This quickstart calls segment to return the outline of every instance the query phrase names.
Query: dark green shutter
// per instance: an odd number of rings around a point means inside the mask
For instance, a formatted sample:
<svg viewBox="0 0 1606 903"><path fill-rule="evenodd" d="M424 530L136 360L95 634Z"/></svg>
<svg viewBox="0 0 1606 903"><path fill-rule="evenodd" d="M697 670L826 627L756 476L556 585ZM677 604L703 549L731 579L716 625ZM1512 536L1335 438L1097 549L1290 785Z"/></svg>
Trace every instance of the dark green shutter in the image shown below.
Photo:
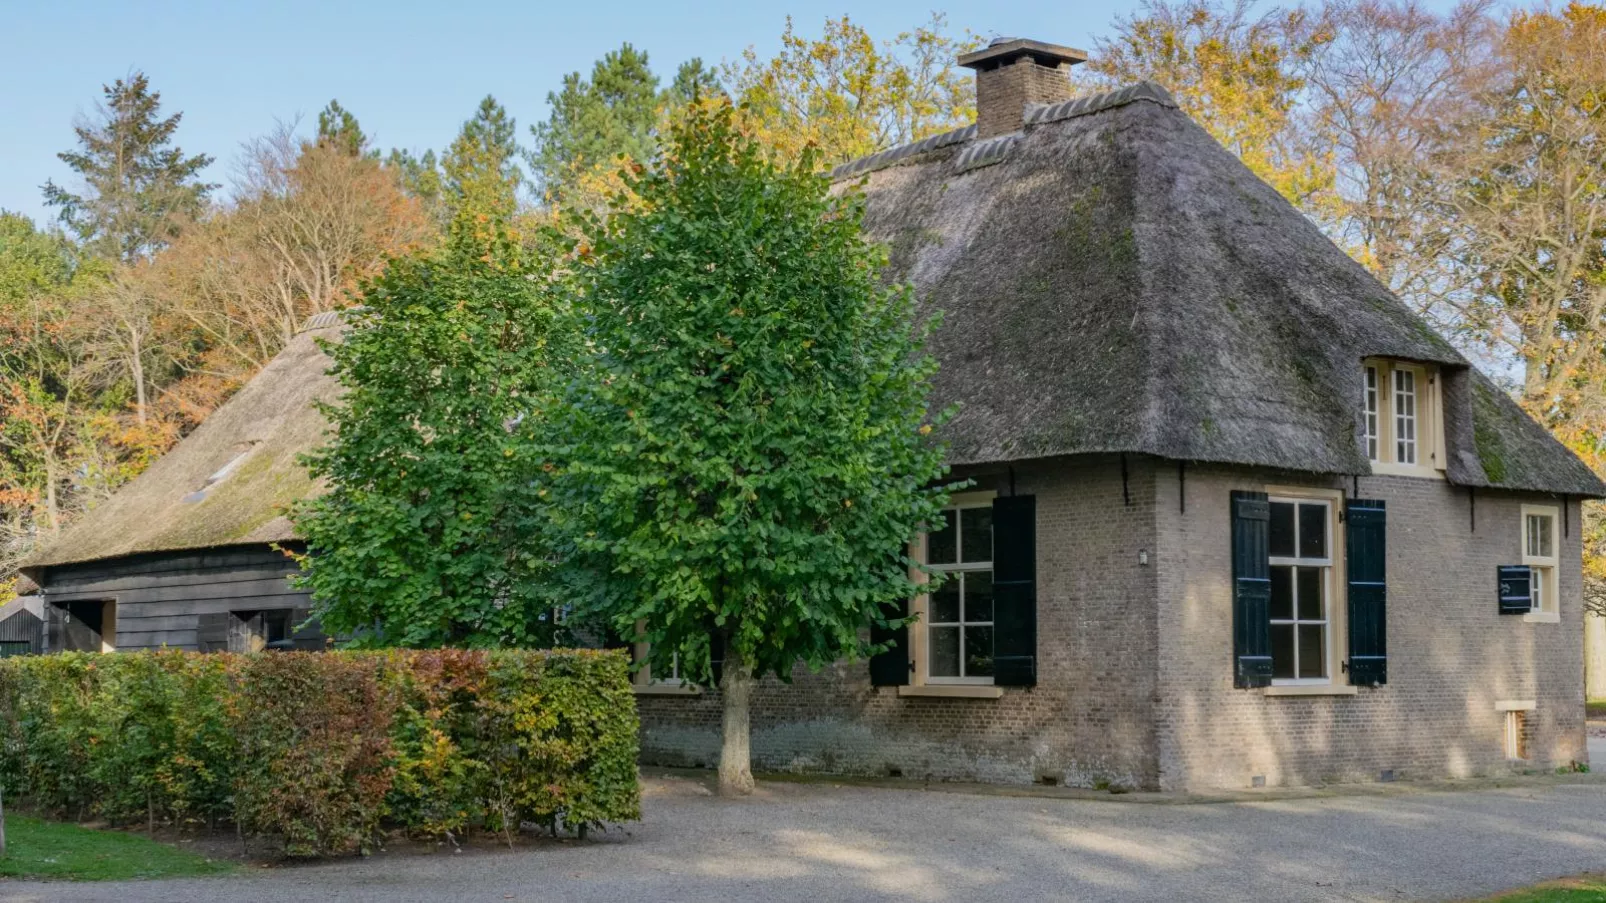
<svg viewBox="0 0 1606 903"><path fill-rule="evenodd" d="M1267 493L1234 490L1231 495L1231 521L1235 687L1246 688L1270 686L1272 679L1269 614L1270 584L1268 532L1269 524L1269 503Z"/></svg>
<svg viewBox="0 0 1606 903"><path fill-rule="evenodd" d="M909 684L910 662L907 638L909 629L903 624L892 626L873 619L870 629L870 641L877 645L887 644L887 649L871 656L869 665L872 686L898 686ZM889 621L900 621L908 616L908 600L901 600L884 607L884 618Z"/></svg>
<svg viewBox="0 0 1606 903"><path fill-rule="evenodd" d="M1037 683L1036 662L1037 649L1035 571L1036 558L1035 525L1035 496L998 497L993 504L994 627L994 683L1003 686L1033 686Z"/></svg>
<svg viewBox="0 0 1606 903"><path fill-rule="evenodd" d="M1499 613L1503 615L1528 614L1532 609L1532 569L1528 565L1498 566L1498 585Z"/></svg>
<svg viewBox="0 0 1606 903"><path fill-rule="evenodd" d="M1383 500L1352 499L1346 505L1349 636L1348 683L1359 686L1380 686L1387 683L1386 620L1386 512Z"/></svg>

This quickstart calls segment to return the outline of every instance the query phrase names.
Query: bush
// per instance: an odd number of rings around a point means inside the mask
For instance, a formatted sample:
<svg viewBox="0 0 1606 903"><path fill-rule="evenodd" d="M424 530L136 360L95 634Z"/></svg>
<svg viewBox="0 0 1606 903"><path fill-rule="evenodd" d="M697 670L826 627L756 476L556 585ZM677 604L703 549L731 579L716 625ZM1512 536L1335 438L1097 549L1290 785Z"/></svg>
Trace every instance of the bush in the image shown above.
<svg viewBox="0 0 1606 903"><path fill-rule="evenodd" d="M231 820L245 833L275 837L289 856L318 856L363 849L384 825L419 834L453 836L483 829L510 835L526 822L575 831L639 818L637 715L625 659L619 653L442 650L425 652L214 654L167 652L112 655L72 654L0 659L0 774L9 793L47 810L126 823L150 819L180 825Z"/></svg>

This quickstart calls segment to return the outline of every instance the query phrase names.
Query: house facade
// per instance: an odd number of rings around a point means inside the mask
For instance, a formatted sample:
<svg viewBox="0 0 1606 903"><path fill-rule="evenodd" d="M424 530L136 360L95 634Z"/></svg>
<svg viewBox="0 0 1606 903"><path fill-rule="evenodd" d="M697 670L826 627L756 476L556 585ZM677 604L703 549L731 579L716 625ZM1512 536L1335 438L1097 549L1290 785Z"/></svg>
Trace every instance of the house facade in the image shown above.
<svg viewBox="0 0 1606 903"><path fill-rule="evenodd" d="M753 698L752 749L757 769L956 780L1178 790L1462 776L1584 764L1580 503L1606 494L1597 477L1435 332L1149 83L1075 98L1065 70L1084 59L1077 50L1005 39L960 60L977 72L978 123L839 167L837 185L866 192L866 233L890 247L892 277L912 283L924 314L943 314L928 346L939 362L932 401L957 412L942 428L954 475L972 482L911 552L946 579L902 608L910 626L873 635L886 653L762 683ZM337 396L316 338L339 338L337 319L315 319L264 372L161 461L34 556L25 571L41 585L50 648L254 648L274 642L310 603L290 581L297 545L284 508L318 490L295 459L321 442L327 426L314 404ZM712 766L720 749L720 695L644 669L637 675L644 763Z"/></svg>
<svg viewBox="0 0 1606 903"><path fill-rule="evenodd" d="M977 70L978 125L844 165L835 178L867 192L866 231L890 245L895 275L913 283L924 308L944 315L931 347L941 363L934 401L959 408L946 430L955 474L975 481L917 553L948 577L939 591L910 602L916 619L882 656L765 683L754 698L752 750L759 769L1177 790L1475 775L1585 763L1579 502L1603 493L1597 478L1298 212L1224 150L1153 84L1072 99L1064 71L1081 53L1032 41L1001 41L960 61ZM648 677L641 682L644 762L712 766L719 750L719 694Z"/></svg>

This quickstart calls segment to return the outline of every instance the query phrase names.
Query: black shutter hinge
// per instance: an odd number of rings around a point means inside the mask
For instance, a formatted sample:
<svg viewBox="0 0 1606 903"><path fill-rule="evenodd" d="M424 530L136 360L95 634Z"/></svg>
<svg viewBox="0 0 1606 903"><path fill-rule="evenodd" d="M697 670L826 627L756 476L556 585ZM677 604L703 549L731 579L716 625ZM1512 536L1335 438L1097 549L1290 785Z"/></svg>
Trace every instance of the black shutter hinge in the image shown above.
<svg viewBox="0 0 1606 903"><path fill-rule="evenodd" d="M1348 673L1349 669L1349 660L1341 660L1341 673Z"/></svg>

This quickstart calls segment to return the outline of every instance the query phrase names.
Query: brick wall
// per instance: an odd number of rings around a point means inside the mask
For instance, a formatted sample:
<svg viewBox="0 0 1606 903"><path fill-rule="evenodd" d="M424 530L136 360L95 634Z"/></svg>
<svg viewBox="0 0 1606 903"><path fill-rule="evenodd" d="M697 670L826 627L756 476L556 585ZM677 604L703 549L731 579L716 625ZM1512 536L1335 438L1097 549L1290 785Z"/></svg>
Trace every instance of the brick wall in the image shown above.
<svg viewBox="0 0 1606 903"><path fill-rule="evenodd" d="M1179 482L1176 463L1130 456L1123 500L1120 459L1108 455L1015 466L1016 491L1038 497L1039 681L1035 688L1007 688L999 699L917 698L870 686L866 662L836 664L814 675L799 669L791 686L766 680L755 696L752 734L755 763L761 769L1015 783L1046 780L1072 785L1184 789L1248 787L1258 775L1270 785L1377 779L1385 769L1404 779L1504 772L1502 700L1536 700L1527 717L1532 768L1584 761L1578 504L1567 505L1569 524L1561 541L1561 623L1541 624L1495 613L1495 565L1519 563L1519 511L1522 503L1561 504L1549 497L1479 491L1473 531L1466 491L1439 481L1397 477L1361 477L1360 496L1386 499L1389 512L1389 685L1344 697L1279 697L1233 688L1228 500L1231 489L1264 489L1268 484L1353 489L1351 481L1190 465ZM718 692L695 696L642 696L644 763L711 766L718 761L720 715ZM977 474L981 487L1008 493L1006 473Z"/></svg>
<svg viewBox="0 0 1606 903"><path fill-rule="evenodd" d="M1008 64L978 72L976 80L978 138L983 139L1020 130L1023 126L1023 114L1026 105L1054 103L1069 99L1073 90L1064 69L1039 65L1027 56Z"/></svg>
<svg viewBox="0 0 1606 903"><path fill-rule="evenodd" d="M1568 526L1560 537L1560 623L1534 623L1496 613L1496 565L1520 563L1520 506L1525 503L1562 506L1559 498L1480 490L1470 503L1467 490L1440 481L1405 477L1360 477L1359 497L1385 499L1388 511L1388 685L1348 696L1276 697L1232 686L1230 558L1225 538L1231 489L1264 490L1268 484L1354 490L1352 481L1234 470L1188 468L1184 515L1175 479L1157 483L1159 517L1159 622L1174 628L1160 631L1158 730L1162 788L1247 787L1260 775L1268 785L1377 780L1386 769L1405 779L1498 773L1515 767L1504 759L1502 700L1534 700L1528 767L1544 769L1584 760L1579 515L1577 501L1567 504Z"/></svg>

